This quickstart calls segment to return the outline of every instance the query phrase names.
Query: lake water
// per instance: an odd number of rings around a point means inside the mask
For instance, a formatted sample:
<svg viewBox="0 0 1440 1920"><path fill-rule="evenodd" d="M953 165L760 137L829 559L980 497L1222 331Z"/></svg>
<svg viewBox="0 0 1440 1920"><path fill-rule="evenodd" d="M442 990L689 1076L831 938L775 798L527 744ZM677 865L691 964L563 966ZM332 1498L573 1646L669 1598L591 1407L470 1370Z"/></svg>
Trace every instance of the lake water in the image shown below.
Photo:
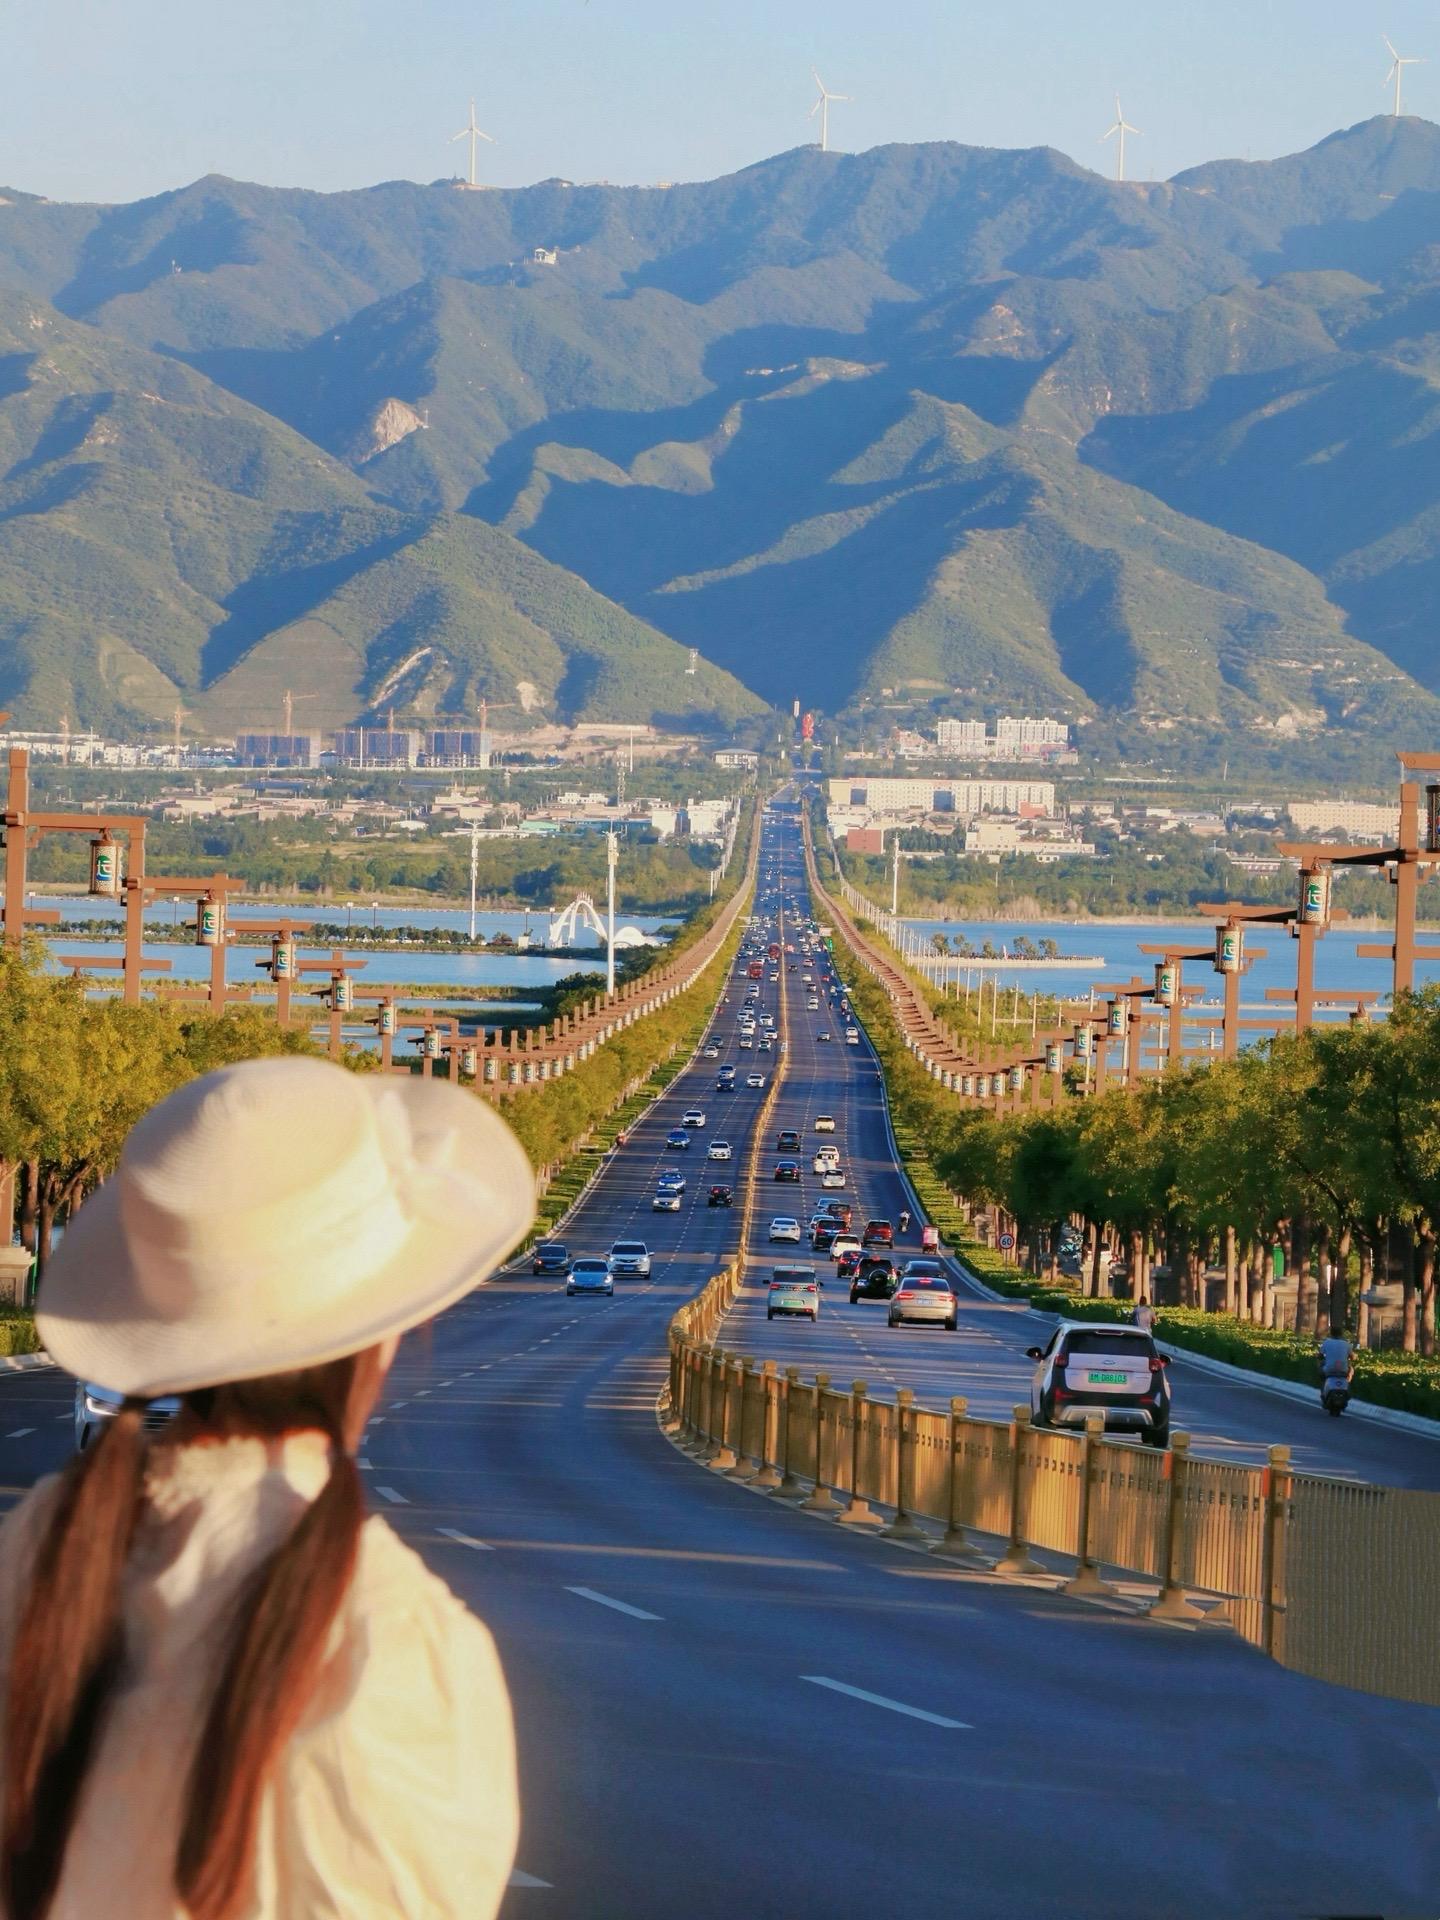
<svg viewBox="0 0 1440 1920"><path fill-rule="evenodd" d="M972 985L984 978L1031 992L1083 999L1091 987L1121 985L1137 975L1152 980L1156 956L1140 953L1140 944L1211 947L1215 931L1212 922L1144 922L1115 925L1086 922L960 922L916 919L904 923L925 935L963 935L978 948L987 938L998 952L1021 934L1034 942L1049 937L1067 954L1099 956L1101 964L1087 968L1031 966L1008 967L1002 962L972 970ZM1383 943L1389 932L1333 929L1316 944L1315 979L1317 991L1372 990L1388 1005L1392 966L1388 960L1362 959L1355 953L1359 943ZM1264 1003L1267 988L1294 989L1297 944L1282 930L1264 927L1246 931L1246 952L1255 962L1240 984L1243 1009L1284 1012L1283 1004ZM1185 962L1185 984L1202 988L1205 1002L1219 1008L1224 983L1206 959ZM1417 985L1440 978L1440 957L1417 964ZM966 974L962 961L959 979L963 990Z"/></svg>
<svg viewBox="0 0 1440 1920"><path fill-rule="evenodd" d="M597 947L591 957L551 957L539 952L503 953L483 950L413 953L348 947L342 938L339 944L348 959L360 964L360 984L423 987L547 986L578 971L604 971L604 949ZM68 920L87 920L112 930L97 938L49 935L52 956L114 957L122 927L122 916L112 903L87 896L29 896L29 905L56 909ZM352 911L354 926L409 927L467 932L468 909L378 908L374 913L368 907ZM231 924L288 917L296 922L302 946L304 922L344 923L345 907L293 908L258 902L235 902L228 911ZM146 961L168 961L171 979L209 981L209 949L163 941L145 941L142 951ZM227 949L226 978L232 985L265 978L255 964L264 951L261 947L240 945ZM477 933L488 938L503 931L518 940L528 925L524 911L477 912ZM622 923L649 933L662 932L674 922L654 916L624 915ZM531 939L544 939L550 914L540 911L527 916ZM184 902L175 910L174 923L182 926L193 917L193 903ZM171 916L165 904L147 911L147 922L164 924Z"/></svg>

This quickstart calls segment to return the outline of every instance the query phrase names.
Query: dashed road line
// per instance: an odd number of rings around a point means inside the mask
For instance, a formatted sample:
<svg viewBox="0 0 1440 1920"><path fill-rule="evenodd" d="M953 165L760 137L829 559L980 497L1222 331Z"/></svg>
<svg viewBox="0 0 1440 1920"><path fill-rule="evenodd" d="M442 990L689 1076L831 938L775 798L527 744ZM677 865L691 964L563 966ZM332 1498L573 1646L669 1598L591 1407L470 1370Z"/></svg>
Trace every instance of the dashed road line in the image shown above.
<svg viewBox="0 0 1440 1920"><path fill-rule="evenodd" d="M826 1676L800 1675L802 1680L850 1698L943 1728L959 1730L973 1730L972 1723L966 1723L918 1708Z"/></svg>
<svg viewBox="0 0 1440 1920"><path fill-rule="evenodd" d="M380 1485L375 1489L379 1494L392 1504L410 1504L408 1498L397 1490L388 1486Z"/></svg>
<svg viewBox="0 0 1440 1920"><path fill-rule="evenodd" d="M477 1551L488 1552L495 1551L490 1545L459 1530L448 1527L439 1527L436 1532L455 1543Z"/></svg>
<svg viewBox="0 0 1440 1920"><path fill-rule="evenodd" d="M7 1434L5 1437L9 1439L14 1439L27 1436L37 1430L32 1427L22 1427Z"/></svg>
<svg viewBox="0 0 1440 1920"><path fill-rule="evenodd" d="M567 1586L566 1591L592 1602L639 1620L655 1622L660 1621L663 1617L601 1593L586 1586Z"/></svg>

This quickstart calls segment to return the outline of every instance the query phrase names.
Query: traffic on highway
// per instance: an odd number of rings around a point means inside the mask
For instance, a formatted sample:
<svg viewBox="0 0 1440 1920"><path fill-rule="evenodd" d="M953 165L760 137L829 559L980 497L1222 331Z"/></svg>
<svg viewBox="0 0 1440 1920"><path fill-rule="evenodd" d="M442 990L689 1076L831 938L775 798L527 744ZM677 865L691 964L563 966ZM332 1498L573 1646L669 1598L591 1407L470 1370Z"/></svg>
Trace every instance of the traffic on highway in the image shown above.
<svg viewBox="0 0 1440 1920"><path fill-rule="evenodd" d="M729 1350L942 1406L957 1393L988 1418L1025 1403L1054 1418L1055 1322L984 1295L934 1238L895 1158L878 1064L811 913L795 801L785 795L766 812L754 916L694 1059L628 1135L563 1224L403 1347L360 1455L373 1502L493 1630L512 1692L520 1756L523 1831L507 1916L858 1915L880 1898L948 1914L1105 1920L1434 1912L1440 1880L1440 1712L1325 1686L1274 1665L1229 1633L1163 1626L1139 1617L1133 1594L1085 1605L1046 1580L1004 1582L835 1525L709 1472L672 1446L656 1421L670 1316L736 1254L748 1219L746 1282L719 1338ZM1131 1427L1137 1449L1186 1428L1196 1451L1248 1462L1285 1440L1303 1469L1410 1487L1440 1487L1440 1447L1414 1432L1326 1419L1320 1409L1177 1362L1155 1369L1153 1342L1138 1328L1065 1368L1146 1415ZM0 1437L12 1499L76 1444L71 1382L43 1367L5 1376Z"/></svg>

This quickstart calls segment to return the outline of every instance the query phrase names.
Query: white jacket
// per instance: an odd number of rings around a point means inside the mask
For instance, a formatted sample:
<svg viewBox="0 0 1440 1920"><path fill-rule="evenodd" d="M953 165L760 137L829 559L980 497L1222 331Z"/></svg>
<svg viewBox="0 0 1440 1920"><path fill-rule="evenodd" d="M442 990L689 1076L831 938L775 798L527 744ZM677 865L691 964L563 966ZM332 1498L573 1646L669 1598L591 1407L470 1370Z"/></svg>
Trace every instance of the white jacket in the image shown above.
<svg viewBox="0 0 1440 1920"><path fill-rule="evenodd" d="M258 1828L248 1920L487 1920L497 1912L513 1861L518 1825L513 1732L506 1686L489 1632L379 1517L362 1529L354 1579L333 1628L319 1685L276 1767ZM270 1444L251 1439L157 1447L147 1479L147 1501L128 1564L122 1598L128 1664L86 1780L50 1920L182 1920L173 1892L173 1865L189 1763L213 1687L227 1610L242 1585L324 1484L329 1461L323 1437L307 1432ZM17 1607L58 1486L53 1478L37 1485L0 1528L0 1660L7 1675Z"/></svg>

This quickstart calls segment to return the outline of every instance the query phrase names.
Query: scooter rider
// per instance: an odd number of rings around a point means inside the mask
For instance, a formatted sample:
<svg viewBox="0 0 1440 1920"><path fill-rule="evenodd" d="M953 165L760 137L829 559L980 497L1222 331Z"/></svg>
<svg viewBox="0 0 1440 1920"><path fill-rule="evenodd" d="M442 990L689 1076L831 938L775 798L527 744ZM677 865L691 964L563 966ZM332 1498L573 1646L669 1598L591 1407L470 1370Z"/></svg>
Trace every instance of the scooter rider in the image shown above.
<svg viewBox="0 0 1440 1920"><path fill-rule="evenodd" d="M909 1226L911 1217L910 1212L906 1209L901 1209L898 1216L898 1221L899 1229L902 1234L907 1231Z"/></svg>
<svg viewBox="0 0 1440 1920"><path fill-rule="evenodd" d="M1348 1391L1355 1371L1353 1353L1348 1339L1332 1330L1320 1343L1317 1359L1321 1378L1321 1391L1322 1401L1332 1385L1338 1385Z"/></svg>

